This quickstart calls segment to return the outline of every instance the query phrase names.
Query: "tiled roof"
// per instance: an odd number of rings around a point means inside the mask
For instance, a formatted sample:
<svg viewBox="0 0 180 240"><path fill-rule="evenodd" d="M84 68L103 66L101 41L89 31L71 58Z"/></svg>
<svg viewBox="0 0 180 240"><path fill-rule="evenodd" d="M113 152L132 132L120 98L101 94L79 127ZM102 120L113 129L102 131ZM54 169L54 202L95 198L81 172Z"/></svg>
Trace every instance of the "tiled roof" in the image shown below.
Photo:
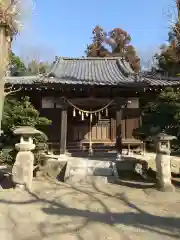
<svg viewBox="0 0 180 240"><path fill-rule="evenodd" d="M136 77L128 62L119 58L113 57L115 58L58 58L51 68L50 72L45 75L34 76L14 77L7 77L6 80L8 83L19 84L23 84L46 83L54 83L65 84L78 85L76 84L83 85L114 85L114 86L118 85L125 86L133 84L136 82Z"/></svg>
<svg viewBox="0 0 180 240"><path fill-rule="evenodd" d="M166 86L180 86L180 77L159 77L153 76L155 77L147 77L142 80L148 84L146 85L153 86L163 86L161 87Z"/></svg>
<svg viewBox="0 0 180 240"><path fill-rule="evenodd" d="M22 84L26 85L39 84L47 84L56 83L64 85L93 85L98 86L102 85L111 86L131 87L136 86L174 86L180 85L180 78L174 78L151 76L137 76L131 68L128 62L127 62L121 58L115 57L110 57L108 58L57 58L50 71L50 72L44 75L31 76L17 77L6 77L6 82L12 84Z"/></svg>
<svg viewBox="0 0 180 240"><path fill-rule="evenodd" d="M120 58L59 58L53 66L48 76L53 76L57 82L64 84L72 84L95 85L126 85L130 83L134 83L135 79L135 75L129 64L125 61Z"/></svg>
<svg viewBox="0 0 180 240"><path fill-rule="evenodd" d="M18 77L14 76L16 77L8 76L6 78L6 83L11 84L19 84L17 85L26 84L35 84L39 82L41 82L41 80L42 76L40 75L36 75L38 76L26 76Z"/></svg>

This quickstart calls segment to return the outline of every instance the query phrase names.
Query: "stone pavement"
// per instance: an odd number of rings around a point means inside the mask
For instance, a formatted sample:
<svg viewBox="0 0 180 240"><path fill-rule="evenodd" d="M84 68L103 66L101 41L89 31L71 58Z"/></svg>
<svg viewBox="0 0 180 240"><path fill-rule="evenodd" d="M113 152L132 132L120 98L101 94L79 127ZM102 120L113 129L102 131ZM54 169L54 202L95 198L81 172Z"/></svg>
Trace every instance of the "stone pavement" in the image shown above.
<svg viewBox="0 0 180 240"><path fill-rule="evenodd" d="M125 186L106 184L94 177L94 182L85 184L79 182L75 185L70 185L49 180L34 180L33 185L33 191L28 193L27 191L22 192L19 190L0 190L0 239L5 240L57 240L61 239L76 240L138 240L142 239L151 240L165 240L180 239L180 192L168 194L158 192L149 188L132 188Z"/></svg>

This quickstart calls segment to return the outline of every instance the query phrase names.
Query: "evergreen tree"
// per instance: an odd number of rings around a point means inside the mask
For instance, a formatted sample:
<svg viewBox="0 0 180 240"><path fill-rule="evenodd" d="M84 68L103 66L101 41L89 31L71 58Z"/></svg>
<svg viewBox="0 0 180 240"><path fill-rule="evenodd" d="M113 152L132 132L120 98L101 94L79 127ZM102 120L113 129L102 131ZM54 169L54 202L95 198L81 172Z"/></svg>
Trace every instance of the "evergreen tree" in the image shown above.
<svg viewBox="0 0 180 240"><path fill-rule="evenodd" d="M19 126L29 126L34 127L43 132L44 128L51 124L51 121L44 117L41 117L40 114L34 107L31 103L29 97L24 97L19 100L18 100L14 98L7 98L5 99L3 119L2 122L2 130L4 131L4 135L2 137L1 135L0 158L1 163L5 163L12 164L15 158L15 154L14 147L18 140L14 135L13 137L13 129L14 129ZM34 137L34 139L36 146L35 154L36 158L36 161L38 161L39 153L41 151L46 151L47 149L47 137L44 133L42 135Z"/></svg>
<svg viewBox="0 0 180 240"><path fill-rule="evenodd" d="M164 74L170 76L175 77L180 75L180 0L176 0L176 4L178 15L177 20L173 25L168 35L168 44L166 45L162 45L160 49L160 53L155 55L156 60L157 58L158 64L158 68L164 72Z"/></svg>
<svg viewBox="0 0 180 240"><path fill-rule="evenodd" d="M27 75L27 69L25 65L21 59L12 52L11 51L10 60L10 71L12 76L22 76Z"/></svg>
<svg viewBox="0 0 180 240"><path fill-rule="evenodd" d="M158 93L157 94L154 100L147 103L147 96L143 99L144 103L142 107L142 126L134 132L135 136L143 140L148 139L152 140L155 135L163 131L167 133L177 137L180 141L180 91L171 87L168 87Z"/></svg>

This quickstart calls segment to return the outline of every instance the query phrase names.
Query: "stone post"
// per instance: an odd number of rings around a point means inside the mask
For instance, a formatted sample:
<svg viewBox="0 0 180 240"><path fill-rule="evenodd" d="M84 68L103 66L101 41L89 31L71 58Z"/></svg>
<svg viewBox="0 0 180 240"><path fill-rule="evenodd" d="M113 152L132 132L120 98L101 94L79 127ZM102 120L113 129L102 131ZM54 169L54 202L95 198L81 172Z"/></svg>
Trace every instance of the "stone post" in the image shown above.
<svg viewBox="0 0 180 240"><path fill-rule="evenodd" d="M170 153L171 152L170 145L170 141L174 139L176 139L176 137L171 136L164 133L160 133L156 138L156 152L157 150L156 156L156 160L155 158L156 163L156 167L157 175L156 174L157 180L157 186L159 190L166 192L173 192L175 189L171 182L171 172Z"/></svg>
<svg viewBox="0 0 180 240"><path fill-rule="evenodd" d="M20 127L16 129L12 132L16 135L21 135L20 142L15 145L15 147L18 151L13 168L12 169L12 180L15 186L23 189L26 188L30 190L32 186L33 173L34 165L34 155L31 151L35 149L35 145L31 136L37 134L41 134L41 132L33 128L29 127Z"/></svg>

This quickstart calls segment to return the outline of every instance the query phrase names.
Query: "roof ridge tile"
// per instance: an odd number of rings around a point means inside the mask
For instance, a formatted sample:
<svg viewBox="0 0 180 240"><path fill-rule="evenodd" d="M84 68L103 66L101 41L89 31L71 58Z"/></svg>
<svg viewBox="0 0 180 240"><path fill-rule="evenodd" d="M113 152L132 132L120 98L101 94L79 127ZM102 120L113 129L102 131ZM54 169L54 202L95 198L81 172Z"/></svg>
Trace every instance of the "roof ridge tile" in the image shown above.
<svg viewBox="0 0 180 240"><path fill-rule="evenodd" d="M58 58L62 58L62 59L67 61L68 60L83 60L81 61L86 60L86 61L89 60L87 61L92 60L97 60L98 61L99 60L104 61L109 60L113 60L122 59L122 57L60 57Z"/></svg>

